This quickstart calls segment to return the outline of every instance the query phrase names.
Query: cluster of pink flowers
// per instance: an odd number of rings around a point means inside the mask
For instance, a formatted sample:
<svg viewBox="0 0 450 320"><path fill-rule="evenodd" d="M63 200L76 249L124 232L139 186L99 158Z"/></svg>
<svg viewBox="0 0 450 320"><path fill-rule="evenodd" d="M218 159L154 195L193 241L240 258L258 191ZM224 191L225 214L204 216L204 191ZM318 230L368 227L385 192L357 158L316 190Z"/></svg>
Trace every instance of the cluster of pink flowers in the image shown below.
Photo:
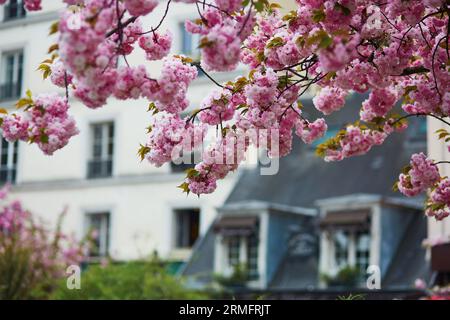
<svg viewBox="0 0 450 320"><path fill-rule="evenodd" d="M325 87L313 98L313 102L315 107L324 114L328 115L340 109L344 106L347 93L346 91L339 88Z"/></svg>
<svg viewBox="0 0 450 320"><path fill-rule="evenodd" d="M144 16L148 14L153 11L158 4L158 0L125 0L124 3L125 7L131 15L136 16Z"/></svg>
<svg viewBox="0 0 450 320"><path fill-rule="evenodd" d="M24 0L24 6L26 10L31 11L38 11L42 9L42 8L41 4L42 0Z"/></svg>
<svg viewBox="0 0 450 320"><path fill-rule="evenodd" d="M56 94L40 94L35 99L27 108L22 116L16 114L8 115L3 119L2 128L4 138L9 141L23 140L24 141L36 143L43 152L48 155L52 155L56 150L60 149L66 145L71 137L79 133L74 120L68 113L69 106L66 99L60 97Z"/></svg>
<svg viewBox="0 0 450 320"><path fill-rule="evenodd" d="M179 158L183 152L189 152L200 146L206 133L206 127L202 125L195 125L182 119L177 115L164 112L159 112L152 121L151 128L146 146L148 149L145 156L148 161L158 167L169 161Z"/></svg>
<svg viewBox="0 0 450 320"><path fill-rule="evenodd" d="M135 68L129 67L122 67L117 70L117 76L115 84L113 91L114 96L119 99L123 100L128 99L137 99L141 96L143 87L146 86L149 80L146 70L145 66L141 65Z"/></svg>
<svg viewBox="0 0 450 320"><path fill-rule="evenodd" d="M385 132L376 131L367 129L362 129L358 126L350 125L346 129L343 135L340 139L339 144L339 148L335 149L331 149L327 150L325 157L325 161L339 161L346 158L367 153L374 145L379 145L383 143L387 135Z"/></svg>
<svg viewBox="0 0 450 320"><path fill-rule="evenodd" d="M6 198L9 192L9 186L7 185L0 189L2 203L0 210L0 260L9 265L14 267L13 274L15 283L2 283L7 285L11 295L16 294L25 298L30 298L28 295L39 286L54 286L55 282L65 277L67 268L72 265L79 265L85 258L86 247L72 236L59 231L59 225L56 232L50 231L50 229L37 221L29 211L25 210L19 201L6 202ZM17 279L21 279L22 283L17 283ZM3 297L5 296L2 290Z"/></svg>
<svg viewBox="0 0 450 320"><path fill-rule="evenodd" d="M245 153L249 144L249 140L243 132L238 131L228 130L226 135L219 139L215 144L211 146L204 152L202 161L195 166L194 173L189 176L189 174L185 182L188 186L190 192L198 195L211 193L217 188L217 181L226 177L229 172L236 170L239 165L245 158Z"/></svg>
<svg viewBox="0 0 450 320"><path fill-rule="evenodd" d="M363 102L361 111L360 116L362 120L369 122L377 117L384 117L394 106L397 100L397 96L393 90L389 88L385 88L381 89L376 89L370 93L369 98Z"/></svg>
<svg viewBox="0 0 450 320"><path fill-rule="evenodd" d="M214 1L219 8L227 12L231 12L236 11L241 8L241 5L242 1L238 0L214 0Z"/></svg>
<svg viewBox="0 0 450 320"><path fill-rule="evenodd" d="M64 88L69 85L72 84L73 76L69 73L67 71L63 63L59 60L58 60L51 65L51 73L50 78L53 84L59 87L60 87Z"/></svg>
<svg viewBox="0 0 450 320"><path fill-rule="evenodd" d="M199 115L199 120L204 123L211 125L217 125L223 122L232 119L235 110L233 104L229 103L231 97L231 93L227 90L220 91L218 90L213 90L202 102L200 106L201 110L202 110Z"/></svg>
<svg viewBox="0 0 450 320"><path fill-rule="evenodd" d="M186 97L187 89L190 83L197 77L198 73L197 69L193 66L183 62L181 58L170 57L165 59L163 65L163 69L160 76L157 81L157 87L150 86L146 94L146 96L157 101L157 106L159 110L163 110L172 113L179 113L188 107L189 103Z"/></svg>
<svg viewBox="0 0 450 320"><path fill-rule="evenodd" d="M409 196L414 196L424 191L432 186L440 180L439 172L437 167L432 160L427 158L425 154L421 153L411 155L410 167L407 173L402 173L399 177L398 188L404 195Z"/></svg>
<svg viewBox="0 0 450 320"><path fill-rule="evenodd" d="M245 94L247 98L248 103L251 107L262 108L269 106L277 99L277 92L278 78L275 72L271 69L267 69L264 73L260 72L256 72L253 76L253 80L251 84L245 87Z"/></svg>
<svg viewBox="0 0 450 320"><path fill-rule="evenodd" d="M166 56L170 51L172 40L172 34L168 31L162 35L157 32L155 32L148 36L144 36L139 38L139 44L142 49L146 52L146 56L148 60L159 60Z"/></svg>
<svg viewBox="0 0 450 320"><path fill-rule="evenodd" d="M327 125L324 119L323 118L319 118L314 121L315 122L309 123L303 123L303 122L299 125L297 125L296 132L296 133L305 143L310 144L314 141L324 136L324 135L327 130Z"/></svg>

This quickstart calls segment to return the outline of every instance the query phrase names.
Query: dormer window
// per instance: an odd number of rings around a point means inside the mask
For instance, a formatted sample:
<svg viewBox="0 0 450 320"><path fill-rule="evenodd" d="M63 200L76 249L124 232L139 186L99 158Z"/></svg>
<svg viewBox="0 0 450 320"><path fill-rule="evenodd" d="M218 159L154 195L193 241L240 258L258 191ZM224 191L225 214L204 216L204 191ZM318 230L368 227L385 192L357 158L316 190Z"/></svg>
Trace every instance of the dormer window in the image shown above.
<svg viewBox="0 0 450 320"><path fill-rule="evenodd" d="M219 247L219 258L218 256L220 270L215 270L224 276L234 278L236 272L244 272L247 281L259 280L259 267L258 263L259 241L259 233L258 218L253 216L224 216L215 224L214 228L220 239L218 243Z"/></svg>
<svg viewBox="0 0 450 320"><path fill-rule="evenodd" d="M352 269L361 276L365 275L370 262L370 250L371 246L370 225L370 221L371 213L370 209L363 209L361 210L344 210L327 212L322 219L320 224L323 241L322 242L322 272L330 276L334 276L344 269Z"/></svg>

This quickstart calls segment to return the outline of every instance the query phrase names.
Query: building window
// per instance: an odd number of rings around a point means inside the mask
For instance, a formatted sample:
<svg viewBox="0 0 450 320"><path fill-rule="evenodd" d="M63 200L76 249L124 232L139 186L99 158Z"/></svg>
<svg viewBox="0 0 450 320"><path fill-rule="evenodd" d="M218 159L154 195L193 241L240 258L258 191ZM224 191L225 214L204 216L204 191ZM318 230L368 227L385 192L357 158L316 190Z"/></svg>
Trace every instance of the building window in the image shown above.
<svg viewBox="0 0 450 320"><path fill-rule="evenodd" d="M6 21L25 17L26 15L26 11L23 4L23 0L9 0L9 1L4 7L4 21Z"/></svg>
<svg viewBox="0 0 450 320"><path fill-rule="evenodd" d="M333 233L334 259L334 265L335 271L338 271L345 267L355 267L360 271L361 275L365 274L370 261L370 236L368 232L364 232L358 231L359 232L338 230Z"/></svg>
<svg viewBox="0 0 450 320"><path fill-rule="evenodd" d="M103 212L101 213L96 213L88 214L87 217L88 231L91 232L92 240L91 245L89 249L89 257L104 257L108 255L109 251L110 224L110 214L107 212Z"/></svg>
<svg viewBox="0 0 450 320"><path fill-rule="evenodd" d="M23 65L23 50L18 50L20 51L6 52L2 54L0 81L0 100L6 100L19 98L21 94L22 85Z"/></svg>
<svg viewBox="0 0 450 320"><path fill-rule="evenodd" d="M15 183L16 179L16 175L18 155L18 142L11 143L7 141L3 138L1 138L0 144L0 184L11 183Z"/></svg>
<svg viewBox="0 0 450 320"><path fill-rule="evenodd" d="M365 274L370 262L370 237L368 233L357 233L356 236L356 266L360 271L361 274Z"/></svg>
<svg viewBox="0 0 450 320"><path fill-rule="evenodd" d="M339 231L334 234L334 245L335 265L336 265L338 269L340 269L348 265L349 263L349 236L347 232L341 231Z"/></svg>
<svg viewBox="0 0 450 320"><path fill-rule="evenodd" d="M92 141L91 152L91 158L88 163L88 178L99 178L110 177L112 174L113 161L114 143L114 123L110 122L106 123L94 124L91 128Z"/></svg>
<svg viewBox="0 0 450 320"><path fill-rule="evenodd" d="M230 237L228 243L228 265L232 267L237 266L240 262L240 256L241 244L240 237Z"/></svg>
<svg viewBox="0 0 450 320"><path fill-rule="evenodd" d="M229 271L234 271L236 267L240 266L244 266L248 280L257 280L259 276L258 269L258 251L259 243L258 238L256 234L253 234L249 236L231 236L226 238L227 246L227 252L228 260L227 262Z"/></svg>
<svg viewBox="0 0 450 320"><path fill-rule="evenodd" d="M177 248L191 248L195 243L199 236L200 218L200 209L181 209L175 210L176 228L176 239L175 243Z"/></svg>
<svg viewBox="0 0 450 320"><path fill-rule="evenodd" d="M258 279L259 275L258 272L258 240L256 236L257 235L253 235L247 238L247 262L248 274L249 280L253 280Z"/></svg>
<svg viewBox="0 0 450 320"><path fill-rule="evenodd" d="M200 35L198 34L192 34L186 31L185 26L184 28L184 23L180 23L181 41L181 53L191 58L195 61L200 61L201 55L199 47ZM198 74L199 76L203 76L204 74L198 67Z"/></svg>

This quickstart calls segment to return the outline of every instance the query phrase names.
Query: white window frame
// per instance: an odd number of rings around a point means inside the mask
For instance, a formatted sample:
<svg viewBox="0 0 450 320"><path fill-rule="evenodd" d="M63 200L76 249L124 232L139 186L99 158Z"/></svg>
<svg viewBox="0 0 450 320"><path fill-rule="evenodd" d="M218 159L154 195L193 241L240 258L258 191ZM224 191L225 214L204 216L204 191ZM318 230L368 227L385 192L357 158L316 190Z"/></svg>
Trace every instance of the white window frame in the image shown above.
<svg viewBox="0 0 450 320"><path fill-rule="evenodd" d="M2 11L2 21L3 23L16 20L17 19L22 19L26 17L27 15L27 13L25 9L24 8L22 9L24 14L23 16L8 17L7 19L6 14L6 9L8 5L10 5L11 0L7 0L7 1L2 8L1 6L0 8ZM23 5L24 0L17 0L18 6L21 5Z"/></svg>
<svg viewBox="0 0 450 320"><path fill-rule="evenodd" d="M109 135L109 128L111 124L113 128L113 132L115 130L114 126L114 122L110 121L109 122L93 123L91 125L91 160L112 160L114 153L114 143L115 131L110 139ZM99 126L101 127L101 154L99 158L94 158L94 152L95 136L94 132L95 128ZM113 150L111 155L108 154L108 144L111 142L113 145Z"/></svg>
<svg viewBox="0 0 450 320"><path fill-rule="evenodd" d="M180 214L180 211L189 210L194 210L198 211L199 218L198 225L198 234L197 238L195 242L199 240L201 236L201 222L202 212L200 207L180 207L178 208L174 208L173 210L174 222L174 234L173 238L174 248L176 250L184 250L186 249L191 250L194 245L193 243L192 247L188 247L190 246L184 247L178 246L178 225L179 219L178 215Z"/></svg>
<svg viewBox="0 0 450 320"><path fill-rule="evenodd" d="M6 141L3 137L0 140L0 157L2 156L3 148L3 143L7 143L8 144L7 155L7 161L6 166L2 166L4 165L0 163L1 170L6 169L7 171L7 178L6 182L13 183L15 183L17 176L18 150L18 142L10 142ZM14 161L14 154L16 150L17 156L17 161L15 164ZM14 178L13 180L12 174L12 170L16 170L15 180Z"/></svg>
<svg viewBox="0 0 450 320"><path fill-rule="evenodd" d="M88 178L107 178L113 176L114 172L114 155L116 151L116 145L115 141L116 133L116 125L114 121L104 121L100 122L92 122L89 127L90 131L89 148L89 155L88 162L91 163L97 161L111 161L111 166L112 166L110 175L104 176L91 174L89 170L88 174ZM101 127L100 156L94 156L94 147L96 143L95 133L96 127ZM112 145L112 154L109 154L108 147L109 143L113 144ZM109 137L109 129L111 125L112 127L113 133L112 137Z"/></svg>
<svg viewBox="0 0 450 320"><path fill-rule="evenodd" d="M234 270L234 266L230 262L229 256L231 243L232 240L238 238L239 244L239 250L238 263L242 265L249 266L248 255L248 244L249 236L232 236L228 237L223 237L222 244L223 242L224 264L224 268L223 273L227 276L231 276ZM257 281L261 278L261 273L259 259L259 255L260 255L259 251L260 241L258 240L257 250L258 254L256 266L256 271L258 275L255 279L248 280L250 281L248 282Z"/></svg>
<svg viewBox="0 0 450 320"><path fill-rule="evenodd" d="M95 216L101 216L100 230L98 230L99 234L99 246L98 255L94 256L90 256L91 259L101 258L109 256L110 243L111 237L111 211L100 211L98 212L91 212L86 214L86 234L92 231L92 218Z"/></svg>
<svg viewBox="0 0 450 320"><path fill-rule="evenodd" d="M352 231L350 232L346 231L348 244L347 249L347 263L342 265L338 265L336 259L336 244L334 236L338 232L340 232L344 230L337 229L332 232L331 231L330 244L331 249L330 254L331 254L330 259L332 265L331 269L333 274L335 274L344 267L348 266L353 267L357 267L357 237L358 231ZM368 265L370 265L371 250L371 246L369 244L369 260ZM363 233L368 235L371 242L370 231L369 229Z"/></svg>
<svg viewBox="0 0 450 320"><path fill-rule="evenodd" d="M21 48L17 49L11 50L1 52L0 86L3 86L9 84L11 85L18 84L22 90L23 82L19 84L19 80L23 81L24 65L24 50ZM9 56L13 56L13 77L11 83L7 82L7 60ZM22 65L20 68L20 56L22 56ZM17 96L21 96L21 92L18 92ZM10 99L8 98L2 99L0 96L0 99L5 100ZM21 77L18 76L22 73ZM11 97L13 99L17 97Z"/></svg>

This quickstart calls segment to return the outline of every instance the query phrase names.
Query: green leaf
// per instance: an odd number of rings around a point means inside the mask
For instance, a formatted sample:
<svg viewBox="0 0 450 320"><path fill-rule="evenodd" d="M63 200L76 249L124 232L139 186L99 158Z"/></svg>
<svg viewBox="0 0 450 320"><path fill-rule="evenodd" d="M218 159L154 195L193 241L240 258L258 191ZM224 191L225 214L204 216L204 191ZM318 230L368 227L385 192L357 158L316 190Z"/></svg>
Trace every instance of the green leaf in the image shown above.
<svg viewBox="0 0 450 320"><path fill-rule="evenodd" d="M267 44L266 47L269 48L279 47L284 45L284 41L283 38L279 37L274 37L276 38L272 38Z"/></svg>
<svg viewBox="0 0 450 320"><path fill-rule="evenodd" d="M33 100L29 98L22 98L20 99L19 99L15 105L18 108L27 107L32 105L33 104Z"/></svg>
<svg viewBox="0 0 450 320"><path fill-rule="evenodd" d="M332 39L328 34L327 32L323 30L319 30L311 36L307 38L306 43L308 45L312 45L317 44L319 48L324 49L328 47L333 43Z"/></svg>
<svg viewBox="0 0 450 320"><path fill-rule="evenodd" d="M57 33L59 30L59 21L55 21L55 22L51 24L49 32L49 36L50 35Z"/></svg>
<svg viewBox="0 0 450 320"><path fill-rule="evenodd" d="M201 173L193 168L190 168L185 171L186 172L187 178L191 178L198 177L200 174Z"/></svg>
<svg viewBox="0 0 450 320"><path fill-rule="evenodd" d="M254 6L257 11L259 12L263 11L264 7L264 2L262 1L256 1L258 2L254 2Z"/></svg>
<svg viewBox="0 0 450 320"><path fill-rule="evenodd" d="M46 134L41 134L40 138L40 142L46 144L49 142L49 136Z"/></svg>
<svg viewBox="0 0 450 320"><path fill-rule="evenodd" d="M190 190L189 188L189 184L187 182L183 182L183 183L176 187L182 189L183 193L185 193L189 194Z"/></svg>
<svg viewBox="0 0 450 320"><path fill-rule="evenodd" d="M395 182L392 187L392 191L397 192L399 191L398 184L398 182Z"/></svg>
<svg viewBox="0 0 450 320"><path fill-rule="evenodd" d="M138 154L142 162L144 159L146 154L151 151L150 147L140 144L140 147L138 151Z"/></svg>
<svg viewBox="0 0 450 320"><path fill-rule="evenodd" d="M59 49L59 45L58 44L54 44L50 46L48 50L48 53L52 53L52 52L57 50Z"/></svg>
<svg viewBox="0 0 450 320"><path fill-rule="evenodd" d="M318 23L326 19L326 15L323 9L314 9L312 13L312 18L313 22Z"/></svg>
<svg viewBox="0 0 450 320"><path fill-rule="evenodd" d="M351 14L351 10L348 8L339 3L336 3L334 7L335 10L338 10L342 12L345 16L349 16Z"/></svg>

